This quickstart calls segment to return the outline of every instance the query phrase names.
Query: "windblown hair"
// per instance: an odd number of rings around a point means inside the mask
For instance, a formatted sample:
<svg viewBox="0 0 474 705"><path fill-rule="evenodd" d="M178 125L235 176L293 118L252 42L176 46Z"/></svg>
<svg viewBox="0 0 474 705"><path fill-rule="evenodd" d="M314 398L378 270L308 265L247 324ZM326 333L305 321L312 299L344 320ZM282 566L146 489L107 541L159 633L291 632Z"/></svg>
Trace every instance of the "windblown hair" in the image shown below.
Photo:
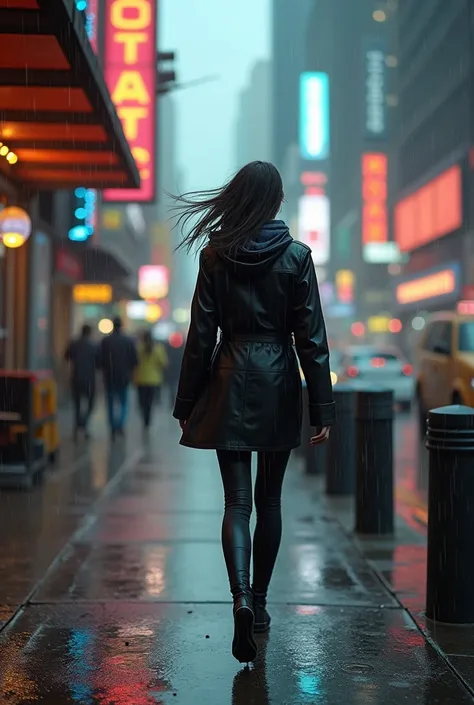
<svg viewBox="0 0 474 705"><path fill-rule="evenodd" d="M282 179L275 166L267 162L255 161L246 165L225 185L219 189L191 192L178 196L174 196L175 204L173 210L178 214L176 225L182 232L184 238L177 249L183 248L190 252L195 245L198 249L208 242L211 247L222 254L233 254L259 233L263 225L275 218L281 206L284 196Z"/></svg>

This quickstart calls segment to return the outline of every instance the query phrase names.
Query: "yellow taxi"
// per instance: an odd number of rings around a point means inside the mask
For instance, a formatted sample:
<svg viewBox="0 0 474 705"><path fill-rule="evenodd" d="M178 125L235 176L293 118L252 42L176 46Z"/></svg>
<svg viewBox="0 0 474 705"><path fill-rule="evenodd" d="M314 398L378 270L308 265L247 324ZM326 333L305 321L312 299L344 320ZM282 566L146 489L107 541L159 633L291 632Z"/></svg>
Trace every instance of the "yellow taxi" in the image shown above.
<svg viewBox="0 0 474 705"><path fill-rule="evenodd" d="M426 416L430 409L452 404L462 404L474 407L474 317L452 312L433 314L429 319L417 352L417 379L416 384L419 413L420 432L424 436L426 425Z"/></svg>

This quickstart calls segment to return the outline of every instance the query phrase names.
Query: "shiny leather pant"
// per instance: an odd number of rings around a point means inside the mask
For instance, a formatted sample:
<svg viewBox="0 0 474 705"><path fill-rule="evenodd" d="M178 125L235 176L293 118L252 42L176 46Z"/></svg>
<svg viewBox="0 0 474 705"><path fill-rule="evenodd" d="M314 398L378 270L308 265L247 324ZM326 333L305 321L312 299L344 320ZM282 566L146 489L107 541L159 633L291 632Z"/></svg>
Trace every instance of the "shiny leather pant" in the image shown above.
<svg viewBox="0 0 474 705"><path fill-rule="evenodd" d="M222 542L232 595L235 597L250 590L250 567L252 548L249 523L252 511L252 495L251 452L218 450L217 455L224 487L225 503L225 511L222 528ZM258 468L254 494L257 519L253 542L253 593L265 599L280 546L282 530L281 505L281 495L284 476L291 451L258 452Z"/></svg>

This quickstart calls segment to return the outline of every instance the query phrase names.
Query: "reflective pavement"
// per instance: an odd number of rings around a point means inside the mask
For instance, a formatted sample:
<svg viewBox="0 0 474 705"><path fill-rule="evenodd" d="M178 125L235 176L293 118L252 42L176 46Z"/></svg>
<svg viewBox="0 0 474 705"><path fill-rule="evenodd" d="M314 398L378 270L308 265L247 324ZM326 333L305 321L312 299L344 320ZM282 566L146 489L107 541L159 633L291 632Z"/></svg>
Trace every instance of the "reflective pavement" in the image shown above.
<svg viewBox="0 0 474 705"><path fill-rule="evenodd" d="M285 534L269 601L273 620L271 634L259 638L259 659L245 670L230 655L232 632L231 604L220 544L222 493L214 454L179 448L177 424L164 412L157 418L151 440L145 444L135 422L125 442L110 446L99 418L95 428L97 439L88 446L65 443L60 464L32 494L5 492L0 495L0 527L3 535L0 574L0 619L8 622L0 635L0 702L25 705L30 703L102 705L188 704L225 705L381 704L441 703L461 705L474 702L470 691L454 671L458 665L451 656L469 661L469 629L461 646L459 631L445 634L442 648L424 638L422 613L424 536L400 520L398 541L355 542L351 534L351 502L327 502L321 494L319 478L304 478L299 459L293 459L284 488ZM449 645L449 662L442 649Z"/></svg>

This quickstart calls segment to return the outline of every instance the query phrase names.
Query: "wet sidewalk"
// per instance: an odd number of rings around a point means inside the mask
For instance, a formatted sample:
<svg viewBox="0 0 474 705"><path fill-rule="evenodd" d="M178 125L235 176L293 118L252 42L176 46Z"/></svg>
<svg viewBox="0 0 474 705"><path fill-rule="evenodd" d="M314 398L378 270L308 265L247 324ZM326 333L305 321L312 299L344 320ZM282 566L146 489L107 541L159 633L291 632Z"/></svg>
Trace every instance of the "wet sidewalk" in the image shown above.
<svg viewBox="0 0 474 705"><path fill-rule="evenodd" d="M0 635L0 702L18 705L41 702L56 705L68 703L112 705L193 705L202 701L209 705L332 705L465 704L474 700L442 652L427 640L410 612L401 606L401 596L382 572L393 568L395 547L356 544L350 533L350 509L347 503L328 503L321 497L318 478L304 478L298 460L292 462L286 482L284 539L270 595L271 635L259 637L260 657L248 671L231 657L232 610L220 542L222 492L214 454L179 448L177 424L164 413L159 416L149 444L143 444L138 428L130 431L125 444L112 446L102 437L89 448L70 448L70 465L63 460L55 481L30 497L23 495L0 496L1 523L12 541L23 524L42 511L41 534L36 537L36 559L22 564L23 551L33 555L20 536L14 551L10 545L10 566L1 565L0 608L5 619L12 617ZM423 549L423 536L402 534L402 539L419 545ZM10 505L10 521L3 514Z"/></svg>

